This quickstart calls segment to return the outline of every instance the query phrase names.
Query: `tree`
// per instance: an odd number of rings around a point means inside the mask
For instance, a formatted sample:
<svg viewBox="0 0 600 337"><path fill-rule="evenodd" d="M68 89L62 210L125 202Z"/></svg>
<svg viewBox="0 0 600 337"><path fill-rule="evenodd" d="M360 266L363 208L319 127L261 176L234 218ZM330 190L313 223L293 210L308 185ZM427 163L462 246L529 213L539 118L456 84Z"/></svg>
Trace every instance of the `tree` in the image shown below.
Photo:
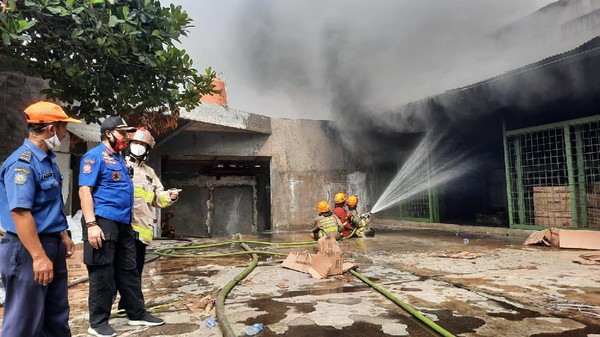
<svg viewBox="0 0 600 337"><path fill-rule="evenodd" d="M180 6L162 7L158 0L2 0L4 5L0 14L0 29L2 40L0 53L24 64L31 72L49 80L49 88L43 92L48 98L62 101L68 111L77 115L89 122L95 121L109 114L144 114L156 122L162 116L177 117L179 107L190 109L198 105L200 95L212 93L212 83L215 73L209 68L203 73L198 73L186 51L175 46L181 36L185 36L192 20Z"/></svg>

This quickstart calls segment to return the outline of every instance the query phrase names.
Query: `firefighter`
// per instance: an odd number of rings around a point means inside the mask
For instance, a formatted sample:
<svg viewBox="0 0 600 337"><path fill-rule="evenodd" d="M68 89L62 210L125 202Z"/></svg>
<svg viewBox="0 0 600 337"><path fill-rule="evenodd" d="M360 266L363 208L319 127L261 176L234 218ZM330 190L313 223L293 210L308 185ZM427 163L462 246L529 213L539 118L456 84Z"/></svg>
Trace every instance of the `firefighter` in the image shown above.
<svg viewBox="0 0 600 337"><path fill-rule="evenodd" d="M341 220L342 224L341 233L342 237L349 237L352 230L352 226L347 222L348 215L345 207L346 201L346 193L340 192L334 195L334 201L335 207L333 213Z"/></svg>
<svg viewBox="0 0 600 337"><path fill-rule="evenodd" d="M357 210L358 198L356 195L352 195L347 198L346 204L348 208L347 222L351 225L354 231L354 236L359 237L372 237L375 233L373 229L366 226L370 223L370 213L366 213L360 214Z"/></svg>
<svg viewBox="0 0 600 337"><path fill-rule="evenodd" d="M164 208L169 206L178 200L179 190L175 189L165 190L161 182L152 168L146 164L150 150L154 147L155 141L149 131L144 129L138 129L129 140L128 151L126 161L132 175L132 180L134 187L134 198L132 228L135 232L136 240L136 264L138 271L141 277L143 269L146 251L146 247L152 242L154 234L154 228L158 221L155 215L156 208Z"/></svg>
<svg viewBox="0 0 600 337"><path fill-rule="evenodd" d="M337 239L340 239L340 235L339 233L343 227L342 223L338 217L331 212L329 203L324 200L317 203L317 209L319 214L313 222L311 226L312 234L311 232L311 237L316 240L327 235L331 235Z"/></svg>

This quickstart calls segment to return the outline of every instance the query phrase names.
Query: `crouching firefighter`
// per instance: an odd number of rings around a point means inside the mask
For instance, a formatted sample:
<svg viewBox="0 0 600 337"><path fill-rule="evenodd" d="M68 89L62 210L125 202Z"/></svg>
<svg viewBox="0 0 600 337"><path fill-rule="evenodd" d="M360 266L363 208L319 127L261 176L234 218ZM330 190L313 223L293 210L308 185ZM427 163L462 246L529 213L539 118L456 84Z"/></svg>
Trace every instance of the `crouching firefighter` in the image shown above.
<svg viewBox="0 0 600 337"><path fill-rule="evenodd" d="M358 198L356 195L352 195L347 198L346 204L348 207L347 221L353 228L353 237L372 237L375 235L375 231L372 228L368 228L368 225L371 221L370 217L371 213L369 212L361 214L357 211Z"/></svg>
<svg viewBox="0 0 600 337"><path fill-rule="evenodd" d="M311 226L312 231L311 236L314 240L318 240L318 239L327 235L331 235L338 240L340 239L340 232L343 228L342 223L338 217L331 212L329 203L323 200L317 204L317 209L319 214L313 222Z"/></svg>

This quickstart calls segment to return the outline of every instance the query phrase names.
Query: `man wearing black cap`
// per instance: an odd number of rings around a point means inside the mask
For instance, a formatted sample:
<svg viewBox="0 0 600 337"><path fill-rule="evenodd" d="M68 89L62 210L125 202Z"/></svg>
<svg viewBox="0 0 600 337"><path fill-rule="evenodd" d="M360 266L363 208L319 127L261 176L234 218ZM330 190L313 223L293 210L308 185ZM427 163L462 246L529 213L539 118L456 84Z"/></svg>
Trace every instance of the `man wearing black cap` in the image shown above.
<svg viewBox="0 0 600 337"><path fill-rule="evenodd" d="M109 324L112 302L112 296L115 292L115 285L121 296L121 301L129 319L129 325L137 325L154 326L164 324L165 321L146 312L141 286L140 276L136 268L136 251L134 234L131 224L133 201L133 185L123 158L120 154L127 146L127 132L132 132L136 129L128 126L121 117L116 116L105 119L101 126L101 143L89 151L81 158L79 180L79 193L83 215L84 260L89 274L89 317L90 327L87 332L96 336L115 336L116 332Z"/></svg>

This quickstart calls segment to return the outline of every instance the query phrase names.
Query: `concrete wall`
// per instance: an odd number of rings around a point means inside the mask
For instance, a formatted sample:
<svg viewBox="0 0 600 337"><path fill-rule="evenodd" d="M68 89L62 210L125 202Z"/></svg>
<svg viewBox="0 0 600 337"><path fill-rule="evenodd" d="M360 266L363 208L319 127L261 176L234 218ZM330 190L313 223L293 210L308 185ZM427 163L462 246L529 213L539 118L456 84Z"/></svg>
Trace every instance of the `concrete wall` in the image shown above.
<svg viewBox="0 0 600 337"><path fill-rule="evenodd" d="M322 121L306 120L272 119L272 135L268 142L272 158L271 167L272 208L273 224L279 224L280 228L295 227L307 227L317 214L315 207L318 202L324 199L332 202L334 193L347 190L347 154L337 139L328 122Z"/></svg>
<svg viewBox="0 0 600 337"><path fill-rule="evenodd" d="M270 185L255 178L246 181L240 177L228 177L228 180L218 180L214 177L193 176L193 172L182 172L180 176L174 175L162 180L165 185L176 185L183 188L190 187L198 188L207 187L214 192L221 184L229 185L231 195L238 195L244 186L253 187L255 206L252 215L252 225L261 231L268 222L261 218L260 208L262 186L267 185L270 192L271 212L271 223L282 228L305 228L317 214L315 209L317 202L324 199L332 202L334 194L340 191L359 194L363 206L370 204L369 196L366 187L366 173L354 171L349 172L349 156L341 145L329 123L325 121L280 119L271 119L271 135L253 133L217 132L183 132L155 149L154 159L160 158L164 161L171 159L193 159L200 156L262 156L271 158L270 171ZM220 226L209 231L212 233L223 233L223 228L232 225L209 219L207 225ZM174 205L173 209L180 207L182 212L200 208L189 207L183 203ZM188 202L194 202L200 207L200 196ZM215 197L210 200L226 200L229 196ZM248 221L236 222L240 226L247 226ZM217 211L207 210L212 217ZM183 228L187 231L189 226L182 223ZM204 228L196 228L201 234ZM181 220L188 219L182 216Z"/></svg>

